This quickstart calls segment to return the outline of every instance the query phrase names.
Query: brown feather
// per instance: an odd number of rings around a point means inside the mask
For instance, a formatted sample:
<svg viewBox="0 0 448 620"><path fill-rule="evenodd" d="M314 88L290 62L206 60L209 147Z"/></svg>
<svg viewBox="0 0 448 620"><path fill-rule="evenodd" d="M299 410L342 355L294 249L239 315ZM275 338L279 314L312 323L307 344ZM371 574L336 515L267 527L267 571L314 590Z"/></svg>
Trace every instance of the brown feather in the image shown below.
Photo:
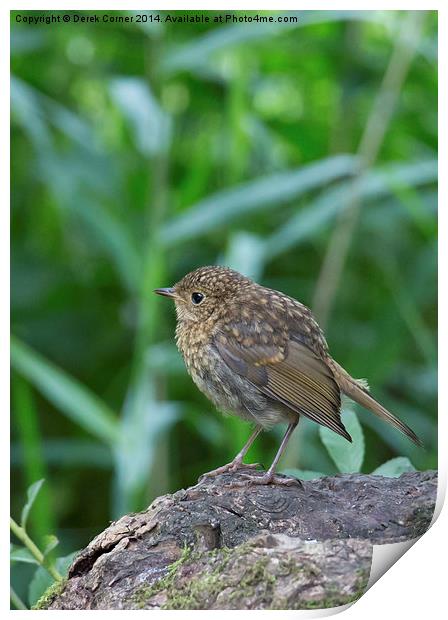
<svg viewBox="0 0 448 620"><path fill-rule="evenodd" d="M338 363L329 358L329 362L333 368L335 376L342 391L350 398L399 430L418 446L423 446L422 442L412 429L406 424L400 420L390 412L370 395L367 390L364 383L360 380L353 379Z"/></svg>
<svg viewBox="0 0 448 620"><path fill-rule="evenodd" d="M302 343L291 340L283 346L276 346L265 344L260 345L256 333L247 325L240 325L231 333L222 334L215 339L215 344L220 354L230 368L256 385L264 394L281 403L295 412L306 416L322 425L326 426L351 441L350 437L340 420L340 391L331 371L323 360L319 359L309 348ZM250 349L241 345L241 341L248 338L248 331L253 342ZM239 334L239 339L233 334Z"/></svg>
<svg viewBox="0 0 448 620"><path fill-rule="evenodd" d="M298 301L278 291L260 286L241 274L225 267L202 267L188 274L172 288L155 291L174 298L177 316L176 340L189 372L200 389L222 410L230 411L246 419L247 414L269 424L292 419L302 414L350 439L340 419L340 401L342 392L406 434L415 444L422 445L413 431L375 400L368 392L366 384L354 379L330 357L325 337L310 309ZM191 296L196 292L202 293L203 301L197 306ZM273 407L273 400L282 406Z"/></svg>

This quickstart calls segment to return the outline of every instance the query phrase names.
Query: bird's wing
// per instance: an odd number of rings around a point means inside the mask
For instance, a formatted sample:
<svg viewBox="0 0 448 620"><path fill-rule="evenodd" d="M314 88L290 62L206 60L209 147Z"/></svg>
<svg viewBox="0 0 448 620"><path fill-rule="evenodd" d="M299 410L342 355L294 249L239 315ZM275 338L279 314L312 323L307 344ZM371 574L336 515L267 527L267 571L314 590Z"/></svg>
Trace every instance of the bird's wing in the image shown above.
<svg viewBox="0 0 448 620"><path fill-rule="evenodd" d="M278 326L278 329L267 329L259 322L244 321L227 328L223 326L215 336L214 343L222 358L233 371L244 377L259 388L267 396L283 404L298 413L304 415L318 423L331 429L351 441L351 437L344 428L340 418L340 390L329 367L311 348L302 342L300 333L296 337L285 329L286 325Z"/></svg>

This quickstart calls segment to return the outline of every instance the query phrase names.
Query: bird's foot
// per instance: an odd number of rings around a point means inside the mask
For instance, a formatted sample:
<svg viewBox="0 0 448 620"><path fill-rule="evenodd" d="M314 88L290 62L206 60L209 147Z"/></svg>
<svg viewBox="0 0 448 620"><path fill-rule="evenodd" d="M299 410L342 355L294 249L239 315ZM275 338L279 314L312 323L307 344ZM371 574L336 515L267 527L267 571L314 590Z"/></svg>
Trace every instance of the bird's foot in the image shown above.
<svg viewBox="0 0 448 620"><path fill-rule="evenodd" d="M231 462L215 469L205 473L200 476L199 481L203 480L205 478L214 477L220 475L220 474L236 472L240 469L256 469L261 466L259 463L246 464L238 459Z"/></svg>
<svg viewBox="0 0 448 620"><path fill-rule="evenodd" d="M286 486L297 486L301 487L303 486L300 480L295 478L279 476L271 472L267 472L260 476L242 473L239 475L243 480L234 481L229 485L233 487L247 487L251 485L267 485L272 484Z"/></svg>

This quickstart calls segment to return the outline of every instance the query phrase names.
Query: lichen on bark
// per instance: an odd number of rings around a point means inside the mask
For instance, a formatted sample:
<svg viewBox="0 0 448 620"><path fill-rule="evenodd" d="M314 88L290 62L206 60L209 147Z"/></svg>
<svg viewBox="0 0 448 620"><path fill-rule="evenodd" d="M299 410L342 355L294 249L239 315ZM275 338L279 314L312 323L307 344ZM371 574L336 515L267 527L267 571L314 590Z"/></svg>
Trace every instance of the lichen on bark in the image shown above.
<svg viewBox="0 0 448 620"><path fill-rule="evenodd" d="M437 486L437 473L428 471L407 473L397 478L357 474L343 475L304 482L302 488L273 485L243 489L232 485L240 473L225 474L212 479L205 479L191 488L158 498L144 512L124 516L97 536L75 559L70 568L67 583L55 596L47 596L41 607L52 609L308 609L343 605L359 597L364 590L369 576L372 545L399 542L419 537L429 527L434 508Z"/></svg>
<svg viewBox="0 0 448 620"><path fill-rule="evenodd" d="M295 609L316 608L322 606L322 593L325 592L326 602L331 601L331 606L339 606L356 600L364 591L369 577L371 558L371 546L369 542L353 540L347 541L306 542L283 535L263 534L233 549L221 549L200 553L188 553L174 565L167 578L147 589L142 589L136 593L136 607L148 609Z"/></svg>

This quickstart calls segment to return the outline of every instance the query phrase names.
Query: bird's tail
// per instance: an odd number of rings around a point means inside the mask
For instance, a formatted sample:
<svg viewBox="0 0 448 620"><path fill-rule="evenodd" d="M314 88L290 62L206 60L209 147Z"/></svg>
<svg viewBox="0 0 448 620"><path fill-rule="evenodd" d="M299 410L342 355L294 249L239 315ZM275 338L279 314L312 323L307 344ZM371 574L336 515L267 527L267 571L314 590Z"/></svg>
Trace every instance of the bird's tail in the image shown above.
<svg viewBox="0 0 448 620"><path fill-rule="evenodd" d="M361 379L357 380L353 378L335 361L332 359L328 362L333 371L334 376L342 392L350 398L399 430L418 446L423 446L421 441L411 428L392 414L369 394L367 382Z"/></svg>

